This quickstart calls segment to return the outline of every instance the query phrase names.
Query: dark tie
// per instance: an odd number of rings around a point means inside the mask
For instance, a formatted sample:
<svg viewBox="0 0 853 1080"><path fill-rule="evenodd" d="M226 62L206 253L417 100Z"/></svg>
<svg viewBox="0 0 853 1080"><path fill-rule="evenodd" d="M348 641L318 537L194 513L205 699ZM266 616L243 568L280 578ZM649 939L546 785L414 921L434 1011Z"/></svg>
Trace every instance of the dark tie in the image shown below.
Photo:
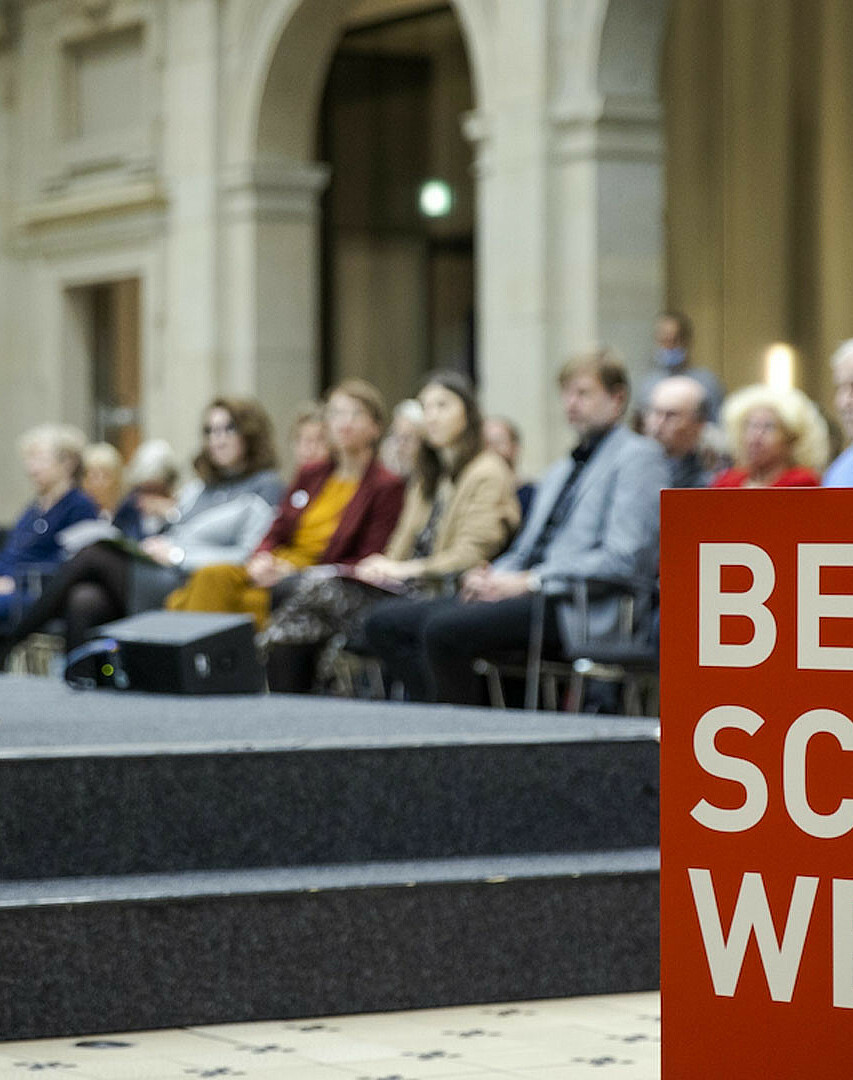
<svg viewBox="0 0 853 1080"><path fill-rule="evenodd" d="M604 435L596 435L579 444L571 453L572 467L532 548L524 563L524 569L529 569L543 563L545 554L555 534L568 517L573 507L577 481L590 458L603 440Z"/></svg>

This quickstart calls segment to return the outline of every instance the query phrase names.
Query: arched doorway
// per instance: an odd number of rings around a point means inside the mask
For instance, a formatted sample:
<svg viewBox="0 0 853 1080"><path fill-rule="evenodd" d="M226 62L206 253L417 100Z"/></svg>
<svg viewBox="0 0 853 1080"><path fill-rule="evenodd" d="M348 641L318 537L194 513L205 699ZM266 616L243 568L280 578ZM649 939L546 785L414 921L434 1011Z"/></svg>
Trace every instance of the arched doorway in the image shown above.
<svg viewBox="0 0 853 1080"><path fill-rule="evenodd" d="M225 51L234 57L227 77L234 94L227 101L224 128L226 166L223 199L223 248L228 254L222 274L223 382L261 395L279 419L279 429L283 432L300 401L316 395L330 377L355 371L378 380L391 398L399 392L411 393L415 377L435 356L429 336L430 320L419 315L420 344L407 374L408 357L376 366L377 351L366 341L361 362L349 341L344 358L328 345L334 334L324 331L322 320L324 290L322 286L323 198L331 177L318 145L324 93L336 50L349 29L373 28L377 35L395 37L401 30L382 31L382 24L399 15L415 16L427 9L445 21L450 16L458 45L462 34L454 13L463 0L451 5L419 0L247 0L239 10L233 9L224 32ZM466 214L470 264L472 218L469 195ZM343 293L337 281L338 314L343 297L355 296L350 285ZM400 53L399 43L385 40L381 52ZM393 289L379 289L383 302L394 303ZM425 284L423 309L428 312L430 290ZM376 195L352 177L354 189ZM441 224L427 234L441 240ZM467 102L473 98L466 71ZM429 278L429 259L423 272Z"/></svg>
<svg viewBox="0 0 853 1080"><path fill-rule="evenodd" d="M379 384L393 401L412 394L426 369L449 366L475 374L474 339L474 192L470 147L464 138L459 119L472 108L471 82L462 34L453 10L448 4L350 22L332 61L322 103L318 158L330 165L331 180L323 201L323 380L327 385L346 375L362 375Z"/></svg>

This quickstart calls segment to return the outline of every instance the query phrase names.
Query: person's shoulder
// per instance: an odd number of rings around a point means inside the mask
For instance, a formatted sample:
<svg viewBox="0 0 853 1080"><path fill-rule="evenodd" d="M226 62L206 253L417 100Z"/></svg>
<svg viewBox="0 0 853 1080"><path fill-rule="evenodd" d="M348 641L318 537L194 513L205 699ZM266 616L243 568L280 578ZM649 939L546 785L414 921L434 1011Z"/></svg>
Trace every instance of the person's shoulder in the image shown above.
<svg viewBox="0 0 853 1080"><path fill-rule="evenodd" d="M293 475L290 485L290 489L309 488L327 479L334 470L334 463L328 457L323 459L300 466Z"/></svg>
<svg viewBox="0 0 853 1080"><path fill-rule="evenodd" d="M820 486L820 479L817 473L811 468L804 466L794 466L781 475L776 486L793 487L807 487Z"/></svg>
<svg viewBox="0 0 853 1080"><path fill-rule="evenodd" d="M372 485L383 491L403 491L406 485L404 478L394 471L383 464L379 458L375 456L364 479L369 478Z"/></svg>
<svg viewBox="0 0 853 1080"><path fill-rule="evenodd" d="M724 470L716 474L713 478L709 486L713 488L737 488L742 487L747 479L748 473L744 468L733 467Z"/></svg>
<svg viewBox="0 0 853 1080"><path fill-rule="evenodd" d="M79 488L72 488L67 493L62 500L65 510L70 513L91 515L93 517L99 516L99 508L92 498Z"/></svg>
<svg viewBox="0 0 853 1080"><path fill-rule="evenodd" d="M830 464L825 471L822 482L825 487L853 487L853 443L838 455Z"/></svg>
<svg viewBox="0 0 853 1080"><path fill-rule="evenodd" d="M665 460L665 454L660 444L655 440L635 432L623 424L618 424L606 439L612 451L618 458L620 462L639 460L645 463L656 462L662 464Z"/></svg>
<svg viewBox="0 0 853 1080"><path fill-rule="evenodd" d="M459 475L459 483L480 480L484 478L499 478L515 485L514 476L509 466L503 458L493 450L487 448L480 451L468 462Z"/></svg>
<svg viewBox="0 0 853 1080"><path fill-rule="evenodd" d="M281 496L283 488L281 477L277 470L271 468L258 471L246 478L246 486L249 491L258 494L272 504L277 503Z"/></svg>

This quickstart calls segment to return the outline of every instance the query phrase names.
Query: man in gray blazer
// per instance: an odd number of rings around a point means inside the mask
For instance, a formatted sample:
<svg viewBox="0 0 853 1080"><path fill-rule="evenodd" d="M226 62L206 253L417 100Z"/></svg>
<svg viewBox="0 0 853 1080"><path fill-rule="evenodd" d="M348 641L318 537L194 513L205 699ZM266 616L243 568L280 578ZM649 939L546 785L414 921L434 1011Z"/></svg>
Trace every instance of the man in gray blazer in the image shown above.
<svg viewBox="0 0 853 1080"><path fill-rule="evenodd" d="M369 644L386 663L392 677L403 680L412 699L475 704L480 700L480 688L470 665L477 656L487 657L526 648L534 593L558 587L558 576L654 582L658 572L659 522L659 492L667 483L667 465L660 445L633 433L621 423L630 395L625 366L607 349L571 360L558 375L564 415L580 440L573 451L546 472L525 525L507 552L492 564L473 569L464 577L460 598L449 601L387 603L375 609L365 627ZM580 614L568 601L549 606L544 645L553 649L580 640ZM598 638L614 631L618 624L619 598L606 590L591 597L586 632Z"/></svg>

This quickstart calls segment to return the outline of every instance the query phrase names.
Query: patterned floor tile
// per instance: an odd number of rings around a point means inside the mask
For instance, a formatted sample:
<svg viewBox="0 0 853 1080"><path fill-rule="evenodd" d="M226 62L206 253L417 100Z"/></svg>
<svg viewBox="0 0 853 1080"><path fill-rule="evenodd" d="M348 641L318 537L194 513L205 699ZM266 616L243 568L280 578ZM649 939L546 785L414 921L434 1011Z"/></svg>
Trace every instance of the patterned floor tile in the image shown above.
<svg viewBox="0 0 853 1080"><path fill-rule="evenodd" d="M0 1044L0 1080L20 1080L32 1074L77 1080L347 1080L583 1080L660 1080L659 994L634 994L551 1001L539 1001L318 1019L218 1025L167 1031Z"/></svg>

